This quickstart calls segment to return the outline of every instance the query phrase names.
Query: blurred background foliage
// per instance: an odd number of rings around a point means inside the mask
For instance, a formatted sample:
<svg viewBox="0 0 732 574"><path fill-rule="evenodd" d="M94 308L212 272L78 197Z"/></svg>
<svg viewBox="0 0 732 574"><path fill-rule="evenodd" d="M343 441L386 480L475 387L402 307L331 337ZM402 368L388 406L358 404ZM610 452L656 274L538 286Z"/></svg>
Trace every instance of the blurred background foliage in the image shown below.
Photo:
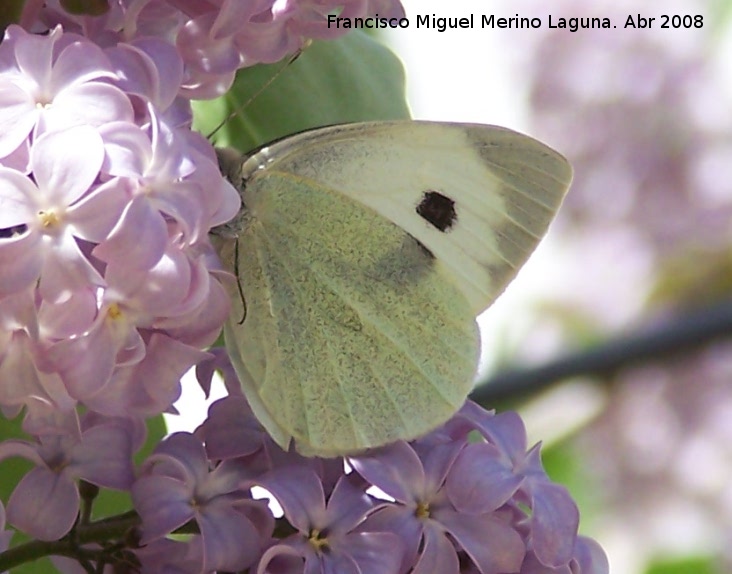
<svg viewBox="0 0 732 574"><path fill-rule="evenodd" d="M551 233L557 256L550 264L540 295L519 327L506 326L506 339L517 343L502 349L502 368L534 366L563 355L598 349L607 341L621 342L651 324L663 331L684 332L689 312L720 313L729 306L732 277L732 98L732 44L729 2L706 0L644 3L569 0L501 2L505 15L567 16L610 17L618 30L514 30L505 51L526 81L529 132L562 151L574 166L575 180ZM612 572L627 574L721 574L732 570L732 341L718 335L702 345L628 365L620 361L609 375L579 375L531 398L500 403L524 413L528 425L564 428L545 450L544 461L553 477L569 486L582 508L582 530L599 539L609 554ZM628 15L702 14L702 29L660 29L660 21L650 30L619 30ZM591 405L584 412L576 406L584 401Z"/></svg>

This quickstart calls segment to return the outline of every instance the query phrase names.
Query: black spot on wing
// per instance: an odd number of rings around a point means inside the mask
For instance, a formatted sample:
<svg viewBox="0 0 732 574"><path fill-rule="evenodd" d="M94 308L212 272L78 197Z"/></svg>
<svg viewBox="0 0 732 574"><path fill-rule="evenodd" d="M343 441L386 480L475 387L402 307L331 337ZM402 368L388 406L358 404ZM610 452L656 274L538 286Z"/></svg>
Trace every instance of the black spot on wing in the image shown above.
<svg viewBox="0 0 732 574"><path fill-rule="evenodd" d="M457 216L454 200L436 191L429 190L424 192L422 199L416 208L416 213L426 221L442 232L447 232L454 225L457 220Z"/></svg>

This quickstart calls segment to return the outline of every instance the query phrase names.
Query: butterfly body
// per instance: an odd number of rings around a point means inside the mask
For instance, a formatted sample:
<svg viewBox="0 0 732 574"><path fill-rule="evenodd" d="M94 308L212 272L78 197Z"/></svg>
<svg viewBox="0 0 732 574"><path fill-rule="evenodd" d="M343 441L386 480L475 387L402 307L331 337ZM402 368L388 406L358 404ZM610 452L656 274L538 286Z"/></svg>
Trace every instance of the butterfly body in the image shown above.
<svg viewBox="0 0 732 574"><path fill-rule="evenodd" d="M239 238L219 241L219 253L227 268L238 273L242 296L232 287L233 311L225 329L226 344L252 409L276 441L286 448L291 438L302 453L326 456L356 452L396 440L415 438L442 423L461 406L472 386L481 346L475 316L496 298L542 236L569 183L570 171L562 157L534 140L507 130L477 125L406 122L379 122L323 128L288 138L256 152L241 165L243 211L234 226Z"/></svg>

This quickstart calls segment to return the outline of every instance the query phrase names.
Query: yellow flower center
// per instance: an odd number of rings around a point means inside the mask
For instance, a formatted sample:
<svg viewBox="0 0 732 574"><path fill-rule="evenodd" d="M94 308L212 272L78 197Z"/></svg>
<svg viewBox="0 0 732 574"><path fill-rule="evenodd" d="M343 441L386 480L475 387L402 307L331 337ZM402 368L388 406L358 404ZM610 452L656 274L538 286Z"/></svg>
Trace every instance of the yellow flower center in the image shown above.
<svg viewBox="0 0 732 574"><path fill-rule="evenodd" d="M429 518L430 514L429 503L419 502L415 511L415 516L420 520L424 519Z"/></svg>
<svg viewBox="0 0 732 574"><path fill-rule="evenodd" d="M60 223L60 219L56 213L52 211L39 211L38 215L41 225L44 229L48 229L52 228L56 226Z"/></svg>
<svg viewBox="0 0 732 574"><path fill-rule="evenodd" d="M112 303L109 307L107 311L107 316L111 319L116 320L122 316L122 311L117 303Z"/></svg>
<svg viewBox="0 0 732 574"><path fill-rule="evenodd" d="M316 529L312 529L309 534L308 541L314 548L316 551L320 552L328 547L328 542L327 537L321 535L320 530Z"/></svg>

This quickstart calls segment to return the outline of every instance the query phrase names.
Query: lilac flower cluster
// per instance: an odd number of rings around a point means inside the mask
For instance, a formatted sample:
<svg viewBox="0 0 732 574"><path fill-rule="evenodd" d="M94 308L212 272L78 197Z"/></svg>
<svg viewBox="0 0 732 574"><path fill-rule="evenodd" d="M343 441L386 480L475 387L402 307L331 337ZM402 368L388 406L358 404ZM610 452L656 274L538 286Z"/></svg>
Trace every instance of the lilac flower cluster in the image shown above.
<svg viewBox="0 0 732 574"><path fill-rule="evenodd" d="M325 18L333 9L348 17L402 14L397 0L114 0L101 15L70 13L62 0L24 1L20 25L10 25L0 46L0 409L6 418L21 417L26 438L0 442L0 461L20 456L33 464L7 500L7 524L35 539L38 556L55 553L54 564L62 572L99 571L111 565L147 572L361 572L598 573L608 571L604 555L594 542L577 536L578 511L565 490L547 480L535 448L526 452L526 437L520 420L513 414L493 416L469 404L446 426L414 443L400 443L347 461L310 459L279 449L253 417L222 349L211 349L230 310L223 273L207 236L210 229L231 219L239 209L239 195L220 173L211 143L192 131L190 99L217 96L230 87L236 69L256 63L273 61L300 48L308 38L333 37ZM230 396L212 406L207 421L194 433L168 436L138 469L132 459L145 440L145 419L173 409L183 373L197 364L201 387L208 389L214 369L224 373ZM135 512L92 522L90 508L99 487L130 492ZM5 529L6 509L0 504L0 570L21 562ZM277 522L266 501L252 498L254 485L268 490L284 509L285 517ZM395 501L373 497L369 488L376 487ZM483 437L479 443L467 441L472 431Z"/></svg>
<svg viewBox="0 0 732 574"><path fill-rule="evenodd" d="M78 403L107 416L152 416L167 410L178 397L180 375L209 355L201 350L215 342L229 309L228 298L219 280L216 258L208 240L208 230L232 218L239 209L238 193L220 174L212 145L190 129L190 82L228 84L236 68L255 61L240 54L231 65L208 70L206 82L196 75L191 53L186 60L180 49L183 31L208 29L209 46L198 50L199 69L226 35L215 22L255 19L254 27L291 51L304 40L300 28L291 22L317 21L316 12L333 8L336 3L258 2L114 2L102 17L74 16L64 11L58 2L26 2L23 20L29 29L47 29L48 35L33 34L16 25L9 26L0 48L0 341L0 405L5 416L15 416L25 407L24 430L36 436L50 428L67 430L72 424L50 424L47 419L71 414ZM232 31L226 42L229 51L251 45ZM245 4L250 12L245 16L236 11Z"/></svg>
<svg viewBox="0 0 732 574"><path fill-rule="evenodd" d="M10 25L0 48L0 265L0 402L10 416L26 406L29 419L48 406L68 411L78 402L106 415L154 415L167 409L178 396L180 375L207 355L200 350L213 343L228 312L228 300L217 276L217 262L206 233L235 215L240 205L236 190L220 175L212 145L191 129L190 97L217 94L229 86L237 67L278 57L301 46L306 29L315 35L327 12L337 7L358 12L378 8L367 2L173 2L132 0L112 2L106 14L98 17L71 15L57 2L26 2L22 20L28 29L49 31L44 37ZM386 0L383 9L400 10L398 3ZM224 27L236 22L250 35ZM260 56L246 55L256 47Z"/></svg>
<svg viewBox="0 0 732 574"><path fill-rule="evenodd" d="M225 93L232 84L236 70L259 63L272 63L298 51L308 39L332 39L343 34L343 30L327 27L327 15L338 9L342 17L354 18L377 14L387 17L404 17L403 7L396 0L110 0L108 11L100 17L74 16L63 8L60 0L51 0L44 2L32 1L26 3L23 18L24 26L32 31L48 29L61 23L65 30L82 34L101 46L109 46L151 37L168 39L183 62L185 74L178 87L181 94L189 98L206 99Z"/></svg>
<svg viewBox="0 0 732 574"><path fill-rule="evenodd" d="M166 410L179 395L178 377L207 355L200 350L214 342L228 311L228 297L215 275L216 260L207 238L208 229L231 218L239 208L238 192L220 175L212 146L187 126L191 114L177 95L183 67L173 48L156 39L103 49L83 37L55 28L42 37L11 25L0 48L0 174L0 323L0 404L7 416L26 408L26 430L30 432L48 426L45 418L72 411L78 402L108 416L150 416Z"/></svg>
<svg viewBox="0 0 732 574"><path fill-rule="evenodd" d="M142 519L142 542L146 545L137 553L144 567L154 571L201 572L250 569L258 574L335 573L442 573L601 574L609 571L604 553L594 541L577 535L578 511L565 488L551 482L540 465L539 444L527 451L524 425L514 412L493 415L469 401L449 423L426 436L409 444L403 441L347 459L306 459L294 452L283 452L268 436L255 419L244 398L233 394L213 404L207 420L194 434L176 433L165 440L145 463L131 490L135 506ZM277 526L264 500L252 500L251 486L263 487L279 502L285 514ZM186 542L173 543L166 535L194 520L200 532ZM381 490L380 498L372 494L373 486ZM344 461L354 470L346 473ZM175 544L179 551L165 551ZM476 433L480 440L468 440Z"/></svg>

